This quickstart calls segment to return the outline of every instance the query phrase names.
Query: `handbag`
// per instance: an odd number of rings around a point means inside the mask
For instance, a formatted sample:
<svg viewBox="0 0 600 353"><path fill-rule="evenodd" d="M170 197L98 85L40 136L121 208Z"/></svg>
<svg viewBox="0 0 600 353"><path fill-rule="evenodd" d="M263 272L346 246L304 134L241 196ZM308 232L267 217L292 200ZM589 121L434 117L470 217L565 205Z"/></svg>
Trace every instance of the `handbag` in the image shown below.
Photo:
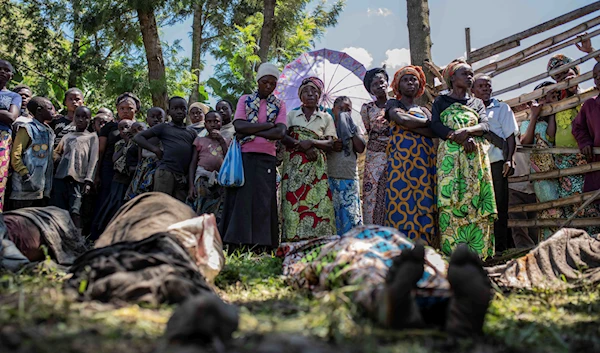
<svg viewBox="0 0 600 353"><path fill-rule="evenodd" d="M243 168L241 147L237 139L233 139L219 171L218 179L217 180L220 185L226 187L240 187L244 185L245 181Z"/></svg>

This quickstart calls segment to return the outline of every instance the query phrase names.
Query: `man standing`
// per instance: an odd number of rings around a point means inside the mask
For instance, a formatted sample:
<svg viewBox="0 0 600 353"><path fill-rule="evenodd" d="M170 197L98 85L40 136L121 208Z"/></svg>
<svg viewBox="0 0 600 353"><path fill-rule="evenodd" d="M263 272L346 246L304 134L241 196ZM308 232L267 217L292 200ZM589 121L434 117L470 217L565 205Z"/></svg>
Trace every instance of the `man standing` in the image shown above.
<svg viewBox="0 0 600 353"><path fill-rule="evenodd" d="M484 136L493 144L488 153L490 160L494 185L494 190L498 214L498 218L494 225L495 243L496 253L500 254L504 251L508 249L509 242L508 235L508 177L514 173L514 166L513 157L516 147L516 136L518 133L518 126L511 108L505 103L501 102L496 99L491 97L492 93L492 82L490 77L485 75L476 75L472 90L474 96L482 100L486 107L490 129L490 132Z"/></svg>

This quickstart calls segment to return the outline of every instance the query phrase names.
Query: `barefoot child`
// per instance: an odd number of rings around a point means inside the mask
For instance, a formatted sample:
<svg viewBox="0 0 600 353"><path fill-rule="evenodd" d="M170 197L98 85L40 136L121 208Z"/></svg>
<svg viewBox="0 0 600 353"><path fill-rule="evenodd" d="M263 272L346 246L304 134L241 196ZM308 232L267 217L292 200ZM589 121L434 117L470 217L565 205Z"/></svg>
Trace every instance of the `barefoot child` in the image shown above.
<svg viewBox="0 0 600 353"><path fill-rule="evenodd" d="M184 126L187 113L187 102L184 98L176 96L169 99L169 108L168 112L172 119L172 122L159 124L137 135L134 140L142 148L147 149L155 153L159 160L158 169L154 176L154 191L168 194L185 203L187 195L188 187L187 176L193 150L193 143L197 136L196 132ZM156 136L163 147L162 151L157 144L153 144L148 140Z"/></svg>
<svg viewBox="0 0 600 353"><path fill-rule="evenodd" d="M65 98L63 103L67 109L67 113L65 116L61 116L57 119L53 120L50 125L56 135L54 148L56 148L63 137L67 134L76 130L75 124L73 122L73 118L77 107L84 105L83 94L81 90L77 88L69 88L65 94Z"/></svg>
<svg viewBox="0 0 600 353"><path fill-rule="evenodd" d="M125 200L127 201L143 193L153 191L154 177L156 170L158 161L156 156L153 152L138 146L139 162L134 174L132 181L126 193ZM163 122L166 117L164 110L158 107L153 107L147 111L146 123L150 128ZM158 137L153 137L148 140L152 145L159 144Z"/></svg>
<svg viewBox="0 0 600 353"><path fill-rule="evenodd" d="M198 215L209 213L215 214L218 222L220 218L219 210L223 193L223 188L218 184L216 180L227 150L230 141L224 138L220 131L222 123L220 114L215 111L210 111L205 118L205 127L208 133L207 137L197 137L194 142L194 149L189 167L188 180L189 185L188 200L192 200L192 207Z"/></svg>
<svg viewBox="0 0 600 353"><path fill-rule="evenodd" d="M15 209L36 206L45 206L43 198L49 198L52 185L53 164L52 159L52 148L54 140L54 133L48 124L52 118L52 104L48 99L41 97L33 97L28 104L28 110L35 116L31 123L20 124L16 126L17 131L11 153L11 165L15 171L12 175L12 192L10 198Z"/></svg>
<svg viewBox="0 0 600 353"><path fill-rule="evenodd" d="M81 214L83 196L89 193L93 184L98 156L99 145L97 134L87 130L91 117L91 111L86 106L81 106L76 109L73 121L77 130L65 135L54 151L54 159L58 164L54 180L51 204L69 211L74 224L78 229L82 229Z"/></svg>
<svg viewBox="0 0 600 353"><path fill-rule="evenodd" d="M365 148L365 143L358 128L351 118L352 104L348 97L342 96L335 99L333 110L333 116L338 138L333 145L333 151L329 152L327 158L328 174L335 214L337 234L341 235L362 224L362 214L357 164L357 154L363 152Z"/></svg>
<svg viewBox="0 0 600 353"><path fill-rule="evenodd" d="M14 70L10 62L4 60L0 60L0 213L4 208L5 191L7 185L10 160L10 151L12 140L12 133L11 128L13 123L18 117L20 113L22 104L22 97L18 94L7 89L6 85L13 77Z"/></svg>

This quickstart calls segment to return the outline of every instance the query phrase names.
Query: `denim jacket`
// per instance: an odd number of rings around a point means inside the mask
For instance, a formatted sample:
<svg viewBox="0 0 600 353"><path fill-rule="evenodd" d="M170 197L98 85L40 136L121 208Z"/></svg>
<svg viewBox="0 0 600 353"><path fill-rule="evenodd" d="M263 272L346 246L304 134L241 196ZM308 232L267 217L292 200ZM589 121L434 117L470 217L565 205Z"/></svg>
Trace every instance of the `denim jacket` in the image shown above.
<svg viewBox="0 0 600 353"><path fill-rule="evenodd" d="M52 185L53 165L53 152L52 147L54 143L54 133L50 127L34 119L32 122L26 123L19 126L15 130L22 127L25 128L31 140L30 144L23 153L23 162L29 171L30 179L26 180L17 173L12 173L12 188L11 199L18 200L37 200L46 197L50 197Z"/></svg>

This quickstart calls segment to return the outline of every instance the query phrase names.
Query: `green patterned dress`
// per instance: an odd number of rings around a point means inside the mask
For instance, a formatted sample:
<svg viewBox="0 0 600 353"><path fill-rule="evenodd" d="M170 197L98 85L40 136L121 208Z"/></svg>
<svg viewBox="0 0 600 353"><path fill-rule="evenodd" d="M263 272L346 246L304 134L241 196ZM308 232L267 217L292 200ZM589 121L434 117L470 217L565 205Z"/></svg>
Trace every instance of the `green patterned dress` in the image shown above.
<svg viewBox="0 0 600 353"><path fill-rule="evenodd" d="M461 243L466 243L472 251L476 252L483 258L494 256L494 246L493 225L497 215L490 164L487 153L490 146L483 137L474 137L476 144L476 151L468 154L464 152L464 147L449 140L441 142L439 146L437 163L439 224L440 230L442 251L448 255ZM454 103L440 114L441 123L454 130L474 126L479 123L479 116L476 111L460 103Z"/></svg>

